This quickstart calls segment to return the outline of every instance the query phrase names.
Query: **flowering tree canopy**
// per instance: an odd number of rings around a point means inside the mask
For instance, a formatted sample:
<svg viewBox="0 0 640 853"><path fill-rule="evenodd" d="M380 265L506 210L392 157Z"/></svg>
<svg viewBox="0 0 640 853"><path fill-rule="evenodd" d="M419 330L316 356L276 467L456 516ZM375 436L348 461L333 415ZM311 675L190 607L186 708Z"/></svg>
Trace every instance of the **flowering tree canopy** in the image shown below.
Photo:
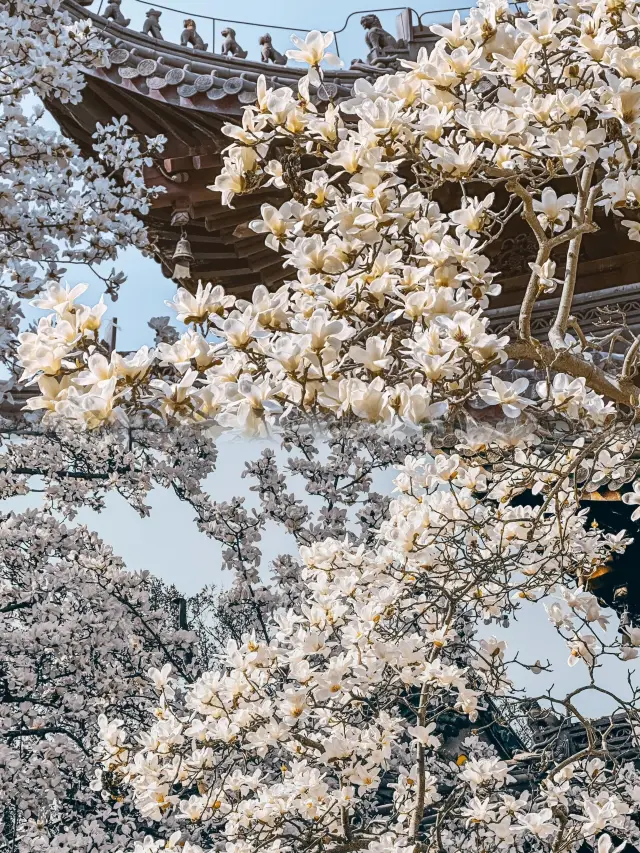
<svg viewBox="0 0 640 853"><path fill-rule="evenodd" d="M276 608L269 618L219 652L217 665L189 685L167 667L151 674L159 695L152 726L132 732L121 717L101 719L102 764L97 783L112 800L129 791L141 815L156 821L159 830L134 848L139 853L168 849L245 851L360 850L577 850L583 842L608 852L616 838L639 843L640 777L631 757L638 746L637 685L628 697L614 695L617 710L605 732L586 720L577 707L583 691L598 691L597 670L610 655L637 658L640 629L628 627L620 639L607 636L608 614L582 585L596 567L627 546L623 531L615 536L587 526L586 512L577 508L569 463L581 455L576 452L539 457L533 486L565 483L541 506L513 506L504 500L513 481L532 474L521 452L494 477L476 463L485 454L473 452L473 463L458 454L436 456L432 463L408 458L396 481L398 492L374 548L331 539L301 547L298 592L288 607ZM508 655L504 628L482 635L477 626L486 620L501 626L525 602L545 599L548 617L568 643L569 663L585 667L585 686L544 697L550 712L520 698L510 676L516 664L537 673L549 664ZM497 722L485 713L500 697L531 738L536 723L549 727L547 738L531 739L505 757L487 737ZM572 716L584 725L586 748L568 756L557 734ZM623 724L631 727L622 751L611 747L608 738Z"/></svg>
<svg viewBox="0 0 640 853"><path fill-rule="evenodd" d="M49 513L31 511L0 518L0 764L2 780L0 791L0 849L85 851L92 849L109 850L127 845L132 836L148 829L124 802L106 801L92 787L97 717L102 713L116 714L139 725L151 694L145 675L150 666L163 666L169 659L180 670L187 650L193 643L191 635L174 629L170 606L148 576L129 574L108 547L86 529L65 527Z"/></svg>
<svg viewBox="0 0 640 853"><path fill-rule="evenodd" d="M593 229L596 206L613 216L636 204L637 126L633 117L637 23L634 5L531 3L526 16L488 2L440 33L442 41L403 70L357 86L352 100L319 115L310 102L308 86L319 80L322 51L311 51L314 72L297 93L262 90L238 129L216 186L227 199L270 183L291 193L279 210L267 204L253 226L296 273L275 295L259 288L251 301L236 301L212 284L178 292L174 305L189 331L145 354L138 375L79 340L65 356L83 360L55 371L65 378L36 405L91 427L144 411L183 421L254 430L285 419L292 410L375 424L459 425L455 434L404 462L375 541L359 542L351 536L300 543L300 573L278 580L283 594L243 637L230 639L215 666L190 685L167 667L152 676L159 696L153 726L132 731L121 718L103 718L101 786L106 797L131 796L139 811L159 827L135 850L320 851L576 850L585 843L604 853L620 841L638 843L637 735L637 685L626 695L609 693L616 710L604 732L581 714L577 697L599 688L597 671L610 656L634 660L640 635L630 624L615 638L607 631L610 618L588 586L590 578L628 546L626 531L607 532L591 525L580 500L598 488L624 486L636 477L635 384L636 339L630 337L620 360L599 356L604 342L587 338L570 318L581 237ZM515 666L538 672L550 665L507 652L505 622L525 602L542 602L568 648L569 664L585 667L585 686L523 700L511 678ZM484 311L500 286L484 251L513 216L522 216L538 243L517 329L512 336L491 333ZM532 338L531 313L538 296L558 286L562 296L547 344ZM496 722L495 702L523 726L523 748L502 754L488 735ZM583 725L585 747L567 755L560 733L569 719ZM53 294L48 329L78 310ZM445 211L437 192L449 182L457 186L458 204ZM627 751L611 748L609 737L622 726L628 731ZM469 415L483 405L504 416L502 424ZM564 280L556 280L552 252L566 251ZM24 340L26 376L43 377ZM533 362L540 373L515 375L514 361ZM633 240L638 233L629 212L623 222ZM624 495L630 505L639 502L637 487Z"/></svg>
<svg viewBox="0 0 640 853"><path fill-rule="evenodd" d="M90 849L89 823L70 817L66 802L78 784L103 848L139 853L169 850L245 853L453 852L459 850L573 853L585 845L601 853L639 842L638 687L632 676L618 692L601 686L604 665L638 657L640 628L611 616L590 586L630 545L628 530L595 527L583 500L597 490L623 491L631 522L640 516L636 371L640 341L626 325L588 338L571 315L581 239L597 227L595 214L617 218L632 240L638 240L639 8L635 2L532 2L516 14L504 3L484 2L450 27L434 27L441 40L399 71L356 84L352 99L319 112L311 100L331 38L317 33L296 42L296 57L311 65L297 92L261 85L240 126L224 128L232 141L215 188L231 206L235 196L272 185L284 199L251 224L293 273L275 294L259 286L250 300L236 299L211 282L179 290L172 304L185 333L156 320L157 343L124 355L103 343L102 307L80 304L83 287L66 287L55 270L33 303L48 314L18 338L22 379L40 387L27 408L43 414L43 433L9 446L1 460L5 498L28 490L34 476L44 482L45 510L23 522L52 540L15 554L15 517L4 521L10 621L6 704L35 681L38 634L65 642L52 673L68 679L57 692L45 678L3 726L7 763L18 778L49 748L65 781L51 785L50 812L40 802L8 800L5 838L47 850L52 815L76 826L77 847ZM85 503L101 509L106 490L116 490L143 514L153 484L165 485L192 506L200 530L224 544L223 561L236 575L233 588L213 604L208 590L190 603L197 630L188 667L181 631L164 640L161 615L84 530L68 533L57 526ZM119 221L121 208L142 212L147 196L139 177L146 153L117 125L106 131L99 155L126 183L82 159L68 179L88 178L87 220L49 232L44 247L67 235L71 261L108 258L123 227L144 249L144 233ZM278 431L290 458L284 470L272 450L246 468L260 507L212 500L203 481L215 464L214 440L223 428L263 434ZM568 664L583 669L582 686L522 696L516 672L540 673L553 665L509 646L508 622L526 604L546 613L567 647ZM489 253L509 221L521 216L537 246L517 326L498 335L485 313L502 285ZM69 664L84 636L59 612L57 579L93 601L99 624L123 623L108 641L115 648L114 685L106 684L97 649L78 699ZM60 54L72 98L79 78L76 41L101 60L91 32L69 27L60 13L32 27L40 7L26 6L6 32L34 31L37 50L47 50L49 26L71 41ZM273 521L291 536L297 550L277 556L270 584L261 569L260 537ZM560 299L547 342L534 338L530 321L537 298L557 288ZM608 696L612 717L597 725L585 715L580 699L593 693ZM394 496L373 494L375 472L394 464L398 469ZM51 596L33 597L33 572L52 574ZM128 642L139 620L155 633L141 645ZM54 607L58 628L39 628L38 614ZM54 753L70 731L77 758ZM296 495L287 478L300 477L310 506ZM22 266L4 264L24 294ZM575 749L567 733L577 727L583 738ZM98 766L89 785L90 752ZM17 35L10 55L23 56Z"/></svg>
<svg viewBox="0 0 640 853"><path fill-rule="evenodd" d="M115 260L118 249L131 245L144 250L149 244L141 218L156 190L145 186L142 175L143 166L162 145L163 139L145 140L131 137L125 117L95 131L94 156L83 156L75 144L43 124L41 99L71 104L80 102L86 68L104 62L103 44L89 23L72 23L57 0L44 3L23 0L3 6L0 22L0 294L1 361L11 375L19 372L16 364L17 334L22 313L16 297L31 298L43 288L58 287L68 265L88 265L103 282L107 293L115 296L124 276L114 270L107 275L97 267L102 262ZM102 301L86 319L84 329L97 330L106 307ZM15 382L8 378L2 392L9 393Z"/></svg>
<svg viewBox="0 0 640 853"><path fill-rule="evenodd" d="M541 399L549 406L571 397L582 416L599 425L607 418L607 400L635 408L637 339L627 328L614 331L619 358L604 357L614 333L587 338L571 315L581 237L597 229L595 213L617 217L631 239L638 239L638 173L637 4L533 3L526 14L511 12L506 3L481 3L463 24L457 15L451 28L434 27L441 40L399 71L356 83L353 98L321 112L310 101L310 86L318 83L327 39L312 33L303 51L314 73L302 79L298 92L258 85L258 104L246 107L241 127L224 127L232 141L215 188L231 206L235 196L273 185L288 197L279 208L263 204L261 218L250 224L291 269L292 279L273 294L258 286L251 300L237 300L212 284L200 284L195 293L180 289L171 307L189 328L178 340L139 350L126 360L103 351L82 319L89 309L73 304L78 295L54 286L37 304L49 312L35 332L21 336L23 379L40 381L41 398L32 404L92 427L143 410L163 417L260 430L293 406L315 413L348 414L375 423L426 424L465 411L475 400L501 406L513 418L531 401L532 385L505 383L498 374L508 358L537 364L551 379ZM522 217L537 244L516 330L508 335L491 333L485 311L501 284L487 253L514 217ZM539 296L558 288L560 301L547 343L532 337L530 316ZM565 270L556 278L558 260Z"/></svg>

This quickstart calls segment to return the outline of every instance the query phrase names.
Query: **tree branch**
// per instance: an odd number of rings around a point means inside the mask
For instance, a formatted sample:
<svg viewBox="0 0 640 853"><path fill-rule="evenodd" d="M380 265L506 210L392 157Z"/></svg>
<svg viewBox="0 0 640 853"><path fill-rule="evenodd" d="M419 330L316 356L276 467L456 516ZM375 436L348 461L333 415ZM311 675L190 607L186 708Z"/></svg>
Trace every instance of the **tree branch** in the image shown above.
<svg viewBox="0 0 640 853"><path fill-rule="evenodd" d="M617 403L635 408L640 404L640 388L629 379L622 378L618 379L609 375L595 365L568 351L556 351L550 346L537 342L521 340L507 344L506 351L509 358L521 360L530 360L545 367L552 367L573 377L584 377L588 387Z"/></svg>
<svg viewBox="0 0 640 853"><path fill-rule="evenodd" d="M575 288L582 237L584 232L580 231L570 241L568 251L564 282L560 302L555 320L549 331L549 340L554 349L565 349L565 336L570 316ZM583 173L580 180L578 199L575 217L578 225L594 224L591 221L597 188L590 188L591 183L595 169L595 164L590 164Z"/></svg>

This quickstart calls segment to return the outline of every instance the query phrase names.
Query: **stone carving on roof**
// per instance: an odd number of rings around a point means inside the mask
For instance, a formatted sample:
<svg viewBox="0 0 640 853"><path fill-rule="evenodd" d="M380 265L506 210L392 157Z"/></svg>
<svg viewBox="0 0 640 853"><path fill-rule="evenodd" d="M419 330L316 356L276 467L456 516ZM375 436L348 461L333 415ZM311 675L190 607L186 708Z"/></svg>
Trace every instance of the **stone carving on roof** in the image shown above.
<svg viewBox="0 0 640 853"><path fill-rule="evenodd" d="M222 46L221 53L223 56L230 55L236 58L243 59L247 58L247 51L242 49L236 40L236 33L234 29L230 27L226 27L220 32L224 39Z"/></svg>
<svg viewBox="0 0 640 853"><path fill-rule="evenodd" d="M403 40L398 40L383 28L377 15L371 13L363 16L360 22L365 31L365 39L369 52L367 56L367 62L372 65L396 65L399 57L409 53Z"/></svg>
<svg viewBox="0 0 640 853"><path fill-rule="evenodd" d="M278 65L270 60L273 71L269 73L263 62L250 60L237 52L217 53L206 52L201 45L205 44L200 37L196 39L193 29L185 27L184 39L186 43L177 44L166 39L161 31L151 32L151 25L143 32L134 31L117 22L113 16L108 20L87 10L76 0L65 0L65 7L73 17L83 20L90 18L107 43L107 60L102 68L89 70L89 74L138 95L198 112L227 116L240 115L244 106L255 102L257 79L266 73L268 85L275 88L287 86L297 91L299 79L306 73L303 68ZM312 96L318 105L351 97L355 81L364 76L378 76L382 69L363 67L326 72L324 83ZM269 38L262 47L273 49L276 59L283 56L277 52ZM235 38L229 30L224 39ZM85 7L90 0L82 0Z"/></svg>
<svg viewBox="0 0 640 853"><path fill-rule="evenodd" d="M181 35L180 42L181 46L186 47L190 45L193 49L205 51L207 50L208 44L204 42L200 35L198 34L195 20L189 18L185 19L183 24L184 28Z"/></svg>
<svg viewBox="0 0 640 853"><path fill-rule="evenodd" d="M260 38L259 42L261 49L261 56L262 62L267 63L271 62L277 65L286 65L287 61L287 57L280 53L273 47L271 34L266 33Z"/></svg>
<svg viewBox="0 0 640 853"><path fill-rule="evenodd" d="M122 0L110 0L105 9L103 15L106 20L112 20L116 23L124 27L128 26L130 22L130 18L125 18L120 8Z"/></svg>
<svg viewBox="0 0 640 853"><path fill-rule="evenodd" d="M164 40L161 31L161 27L159 21L160 16L163 15L161 11L151 8L146 13L146 18L143 26L142 33L158 40Z"/></svg>
<svg viewBox="0 0 640 853"><path fill-rule="evenodd" d="M150 9L141 32L131 30L120 8L121 0L107 0L105 13L97 15L80 8L91 5L92 0L62 0L72 16L82 20L90 18L110 46L107 62L103 68L89 73L140 95L202 113L240 115L244 106L255 102L257 77L266 73L268 87L289 87L295 91L306 69L288 65L286 57L274 47L271 35L266 32L259 40L260 60L249 59L246 50L238 44L233 28L228 25L221 31L224 38L220 53L211 52L199 33L194 19L187 18L178 44L162 33L159 21L160 10ZM398 39L383 29L376 14L365 15L361 22L365 28L369 54L367 61L355 60L347 70L326 70L323 85L313 92L313 101L318 106L331 102L337 103L353 96L353 87L356 80L363 77L372 80L397 65L399 59L416 53L429 29L420 28L414 32L412 13L408 8L398 18ZM270 76L266 66L274 69Z"/></svg>
<svg viewBox="0 0 640 853"><path fill-rule="evenodd" d="M194 68L195 63L186 58L178 65L186 71L184 82L176 83L172 74L163 82L162 75L137 75L133 70L132 64L120 58L112 61L123 67L120 81L110 76L110 82L132 81L141 94L149 94L139 77L149 77L149 91L172 95L170 88L180 84L184 87L177 95L180 106L192 107L182 102L191 98L190 91L196 77L201 78L203 74L225 79L232 77L248 81L248 85L235 83L222 92L215 83L206 86L209 100L200 98L197 109L217 112L210 101L225 100L225 112L229 113L230 97L237 96L237 103L231 112L239 112L242 106L255 100L249 93L255 90L255 69L266 64L286 67L287 57L274 47L272 36L267 32L259 39L260 61L248 59L248 52L238 44L233 28L228 25L221 31L224 39L220 53L208 52L208 46L197 31L196 21L187 17L178 44L162 35L159 10L149 9L140 35L147 41L137 44L128 27L130 22L121 11L122 0L104 0L107 4L103 14L89 14L105 39L112 42L117 58L125 51L142 59L153 59L160 65L177 65L179 47L197 55L198 69ZM421 45L431 46L435 39L428 27L423 26L412 9L406 8L397 17L398 38L386 31L376 13L365 14L361 19L369 52L366 61L354 60L348 72L325 71L325 84L317 91L317 102L341 101L352 94L353 84L358 77L374 78L399 66L399 59L415 58ZM270 78L269 84L277 87L288 86L295 90L305 69L287 67L287 75ZM79 9L90 6L94 0L62 0L72 16L84 19L88 16ZM144 47L161 41L165 47L159 54L153 55ZM205 92L196 86L194 94ZM246 69L240 70L239 63L246 64ZM189 77L193 69L194 79Z"/></svg>

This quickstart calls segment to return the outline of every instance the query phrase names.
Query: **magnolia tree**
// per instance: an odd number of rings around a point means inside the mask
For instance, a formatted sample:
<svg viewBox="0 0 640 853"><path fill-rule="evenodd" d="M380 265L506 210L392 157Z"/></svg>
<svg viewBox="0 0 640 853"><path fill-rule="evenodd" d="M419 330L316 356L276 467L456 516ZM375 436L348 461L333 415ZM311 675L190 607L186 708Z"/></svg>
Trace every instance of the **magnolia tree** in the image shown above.
<svg viewBox="0 0 640 853"><path fill-rule="evenodd" d="M92 787L97 716L116 713L136 726L146 719L145 713L152 694L145 676L150 667L163 667L169 660L178 671L187 672L185 661L193 644L193 635L176 629L175 609L148 576L128 573L109 548L85 528L71 528L59 523L50 513L34 510L0 517L0 774L0 850L109 850L148 830L126 801L105 801Z"/></svg>
<svg viewBox="0 0 640 853"><path fill-rule="evenodd" d="M637 240L639 107L636 4L556 3L534 3L526 13L513 14L504 3L486 3L473 10L464 25L456 15L452 28L434 27L441 41L395 73L356 82L353 98L320 112L312 101L311 88L318 83L328 38L314 32L291 55L312 65L297 92L258 85L257 103L245 109L242 125L223 128L232 141L214 189L232 206L234 197L271 185L289 198L278 208L266 203L253 227L291 270L293 278L273 294L258 286L251 300L237 299L212 284L179 290L172 307L189 330L176 341L140 350L126 359L105 353L80 321L88 309L74 303L75 293L53 286L37 304L48 312L35 331L20 336L24 380L38 380L42 395L32 404L92 428L139 411L180 420L213 422L221 426L265 430L293 406L316 416L348 414L375 424L427 425L444 417L457 418L475 403L502 406L513 419L536 399L545 407L571 407L590 423L601 427L612 411L610 401L626 409L636 407L635 373L639 342L627 326L587 338L571 314L582 237L596 230L595 212L616 219L632 240ZM501 286L488 255L510 220L521 216L537 247L517 326L508 336L490 332L485 310ZM556 290L561 298L547 343L533 338L530 319L539 296ZM549 378L541 394L522 377L514 383L500 376L508 359L535 365ZM613 340L616 357L605 357Z"/></svg>
<svg viewBox="0 0 640 853"><path fill-rule="evenodd" d="M251 301L236 301L212 284L178 292L174 305L188 333L123 361L78 334L48 378L36 349L79 312L70 293L52 289L41 304L53 312L21 346L26 378L37 377L43 394L32 406L89 427L137 417L264 431L284 425L294 409L318 421L337 415L346 430L361 422L396 429L419 426L436 436L428 456L408 457L398 471L397 497L381 510L376 539L301 537L302 507L283 500L283 484L274 473L258 487L271 515L281 514L300 540L299 567L290 560L275 585L282 598L266 602L243 637L232 636L213 667L191 684L168 666L152 676L158 695L153 725L135 730L119 717L101 718L102 767L95 782L107 800L127 795L156 828L135 850L317 851L388 850L575 850L585 844L604 852L623 842L638 843L639 778L632 758L638 745L637 685L608 695L615 709L608 726L595 726L580 709L583 694L601 691L597 674L611 656L634 660L640 634L631 624L614 636L588 579L628 546L626 531L606 532L590 525L580 498L598 488L618 488L636 479L636 339L626 327L613 333L621 358L600 355L614 338L588 338L570 316L581 238L595 228L594 211L619 216L631 239L637 239L637 21L634 4L532 4L525 15L488 3L437 32L443 40L399 72L358 84L352 100L319 114L309 99L328 40L313 33L295 54L314 68L297 92L259 88L257 106L247 109L216 186L228 200L270 183L292 196L279 209L266 205L254 227L293 269L294 278L273 295L257 288ZM541 602L567 645L568 663L584 668L582 687L522 699L511 679L519 666L537 673L549 664L507 652L505 620L525 602ZM511 336L491 334L484 311L499 287L486 252L514 216L522 216L538 244L517 327ZM487 697L500 697L512 720L522 720L525 749L500 753L488 735ZM531 314L538 297L558 287L560 302L547 343L531 336ZM582 725L585 745L573 753L562 728L570 719ZM452 182L459 194L457 206L441 208L437 194ZM227 522L232 559L240 563L237 537ZM453 754L448 727L454 719L460 733ZM624 496L629 505L640 501L637 485ZM562 277L555 276L560 251L565 253ZM494 623L494 633L478 631L483 622Z"/></svg>
<svg viewBox="0 0 640 853"><path fill-rule="evenodd" d="M349 429L335 423L320 452L304 425L291 424L284 435L290 454L286 469L271 449L245 468L248 482L257 495L257 506L249 510L240 496L225 502L212 500L204 481L214 468L216 451L210 440L184 429L131 431L127 447L116 437L58 431L7 443L0 455L4 507L37 493L41 509L18 513L6 511L0 517L0 758L4 784L0 796L0 850L122 851L156 830L153 818L140 813L128 791L109 798L95 776L100 714L121 719L134 729L152 724L154 687L147 680L148 672L158 674L167 664L189 684L211 668L228 639L256 630L263 636L275 607L299 600L301 563L292 556L296 543L311 545L330 534L356 542L373 543L389 500L371 490L375 473L425 448L418 438L388 440L371 428ZM153 487L169 488L192 507L201 531L222 545L222 564L231 574L223 597L210 588L189 599L145 575L129 574L111 549L86 529L71 524L80 507L103 510L108 493L116 493L142 515L148 514L147 495ZM262 565L261 540L272 525L278 525L283 552L273 564L274 583L267 585ZM285 481L286 474L299 479L298 497ZM307 487L310 507L299 495ZM201 836L196 826L190 837Z"/></svg>
<svg viewBox="0 0 640 853"><path fill-rule="evenodd" d="M301 569L291 601L217 654L217 665L189 684L168 666L151 674L158 694L153 725L133 730L121 717L101 717L102 763L96 783L110 801L130 794L141 815L156 822L156 830L134 848L139 853L168 849L245 851L264 850L457 850L463 845L479 850L575 850L585 843L608 852L616 841L639 843L640 775L631 759L638 747L638 687L630 680L628 693L612 694L616 708L608 726L595 727L579 709L581 693L600 690L596 672L610 657L636 658L640 629L628 626L621 638L607 635L608 618L595 595L575 585L627 545L623 532L616 535L589 526L576 501L576 477L568 472L584 457L581 448L539 454L534 472L531 452L503 453L504 433L459 443L461 454L437 455L432 463L408 458L396 479L397 491L374 548L329 538L300 548ZM484 621L503 623L525 601L545 601L549 618L567 642L569 663L584 667L585 683L572 691L521 700L510 678L516 665L538 673L549 664L507 653L504 628L481 637L476 626ZM548 731L505 756L487 736L497 719L486 721L487 697L501 697L532 736L537 722ZM533 489L553 486L542 506L511 507L504 497L533 473ZM562 750L562 723L574 718L584 725L585 747L577 752ZM611 749L609 740L624 723L628 727L623 749ZM454 719L459 737L452 746L445 738ZM533 699L544 700L554 713L537 711Z"/></svg>
<svg viewBox="0 0 640 853"><path fill-rule="evenodd" d="M228 639L256 629L263 636L275 607L298 600L301 589L299 559L292 557L296 543L311 545L331 534L355 543L373 543L390 501L372 490L374 473L425 449L418 438L390 440L364 425L355 430L336 422L320 450L304 424L290 424L283 437L291 453L285 468L270 448L246 468L246 476L259 501L256 509L245 508L242 497L219 503L210 498L204 480L214 468L216 452L210 440L184 429L131 431L126 447L118 437L59 431L8 442L0 454L3 512L0 518L0 762L3 774L0 850L122 850L155 830L153 820L139 812L126 791L112 799L105 795L93 771L100 713L125 720L130 727L147 726L153 718L153 687L145 681L148 670L160 671L167 663L189 683L212 666ZM94 534L71 523L80 507L103 510L108 493L116 493L142 515L148 514L147 495L156 486L168 488L192 506L201 531L222 545L222 564L231 574L229 588L222 598L209 589L183 603L175 602L179 594L126 571L121 561ZM284 552L274 562L274 583L268 586L261 564L261 538L276 523ZM11 513L12 499L26 499L36 494L41 510ZM287 477L299 478L295 495ZM299 498L306 485L308 502Z"/></svg>
<svg viewBox="0 0 640 853"><path fill-rule="evenodd" d="M215 188L226 199L270 185L285 198L279 209L267 204L253 226L291 269L291 280L275 293L257 287L251 300L237 300L212 283L179 290L172 304L187 330L180 336L156 321L157 344L122 356L102 343L101 308L78 303L82 291L53 280L34 300L48 314L18 339L22 378L40 387L27 404L51 432L6 449L6 488L11 495L41 477L50 509L72 513L84 503L101 507L105 490L117 490L145 513L144 495L157 482L191 504L202 532L224 543L223 561L237 577L232 590L216 603L206 591L191 604L205 652L193 670L178 660L157 661L134 709L109 702L99 720L96 821L120 807L136 824L129 844L106 828L103 845L138 853L172 850L238 853L460 850L574 851L585 844L603 853L639 839L638 688L632 677L618 692L600 685L600 671L615 658L633 662L640 646L640 629L626 623L619 634L588 582L629 546L627 531L594 528L580 500L595 490L625 488L625 503L639 505L636 363L640 342L626 325L587 337L571 314L582 236L596 229L595 214L616 217L631 239L638 239L638 14L636 2L532 3L515 15L505 4L484 2L449 28L433 28L441 41L393 74L357 83L352 99L319 112L312 100L331 39L314 32L291 53L311 66L297 93L259 83L257 104L246 109L241 127L225 128L232 141ZM547 613L584 677L580 687L524 697L518 689L518 668L535 673L552 666L529 653L508 650L508 621L525 602ZM214 440L222 429L280 436L290 455L286 471L272 450L247 467L260 508L212 501L203 481L215 462ZM517 327L496 335L485 311L500 290L499 269L491 269L491 248L516 216L529 228L537 248ZM272 582L261 571L260 537L271 523L282 524L297 547L275 559ZM561 297L547 342L532 336L531 317L538 298L556 289ZM609 724L596 725L585 716L582 698L605 692L613 710ZM388 465L398 465L395 496L371 495L374 474ZM499 720L520 726L521 746L498 745ZM310 495L307 507L287 480L296 475ZM565 732L571 722L583 731L577 751Z"/></svg>
<svg viewBox="0 0 640 853"><path fill-rule="evenodd" d="M20 0L3 6L0 16L0 354L5 370L4 395L15 386L17 336L21 315L19 298L29 298L60 281L69 265L88 265L105 286L105 291L114 297L124 277L114 270L107 274L100 265L115 259L118 250L129 245L145 250L149 245L141 218L157 190L144 186L142 171L150 156L161 148L163 139L140 139L132 136L124 118L96 128L93 156L83 156L76 145L43 123L43 99L69 105L80 102L86 68L104 63L104 46L88 22L72 22L57 1ZM96 331L106 307L102 301L83 321L83 332Z"/></svg>

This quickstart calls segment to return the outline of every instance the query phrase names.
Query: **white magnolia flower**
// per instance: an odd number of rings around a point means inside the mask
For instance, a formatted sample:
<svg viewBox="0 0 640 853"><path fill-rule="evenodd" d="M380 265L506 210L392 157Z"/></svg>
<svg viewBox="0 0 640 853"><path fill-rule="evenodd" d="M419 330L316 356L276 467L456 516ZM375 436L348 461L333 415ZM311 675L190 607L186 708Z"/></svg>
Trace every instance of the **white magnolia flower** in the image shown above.
<svg viewBox="0 0 640 853"><path fill-rule="evenodd" d="M384 339L379 337L371 337L366 340L365 347L355 346L350 347L349 351L349 355L356 363L361 364L368 370L374 373L378 373L388 367L393 358L388 355L392 342L391 338Z"/></svg>
<svg viewBox="0 0 640 853"><path fill-rule="evenodd" d="M585 403L587 394L586 383L584 377L572 378L566 374L560 373L554 376L553 381L550 386L546 381L537 382L536 387L536 393L545 401L544 406L553 406L568 412L571 417L578 418L581 408Z"/></svg>
<svg viewBox="0 0 640 853"><path fill-rule="evenodd" d="M569 18L554 19L553 9L549 7L544 7L532 18L526 19L520 18L516 19L515 23L516 27L538 45L543 46L548 46L558 43L558 35L564 31L567 27L571 26L571 22Z"/></svg>
<svg viewBox="0 0 640 853"><path fill-rule="evenodd" d="M528 388L529 382L526 378L521 378L512 383L505 382L498 377L491 376L491 386L486 386L479 389L478 393L482 400L490 405L500 405L504 414L510 418L517 418L525 408L532 405L532 401L520 395Z"/></svg>
<svg viewBox="0 0 640 853"><path fill-rule="evenodd" d="M338 56L325 50L334 42L334 35L331 31L323 35L320 31L314 30L307 34L304 40L296 35L291 35L291 40L296 46L297 50L286 50L286 56L292 60L305 63L311 66L309 76L311 83L315 85L319 84L321 80L320 63L324 61L331 66L341 67L343 63Z"/></svg>
<svg viewBox="0 0 640 853"><path fill-rule="evenodd" d="M515 828L521 832L526 832L530 833L538 838L544 839L556 833L558 828L554 822L552 810L548 808L544 808L537 812L531 812L527 814L517 816L519 825Z"/></svg>
<svg viewBox="0 0 640 853"><path fill-rule="evenodd" d="M628 220L624 219L621 224L626 227L628 236L630 240L636 241L640 242L640 221Z"/></svg>
<svg viewBox="0 0 640 853"><path fill-rule="evenodd" d="M63 286L56 282L52 282L47 288L44 296L33 300L31 304L43 310L53 310L60 315L64 314L79 296L81 296L88 288L88 284L79 284L73 287L67 285Z"/></svg>
<svg viewBox="0 0 640 853"><path fill-rule="evenodd" d="M568 643L571 652L568 660L569 666L575 666L579 660L583 660L587 666L591 667L595 660L595 653L598 642L596 637L591 634L584 634Z"/></svg>
<svg viewBox="0 0 640 853"><path fill-rule="evenodd" d="M631 521L637 521L640 517L640 480L636 480L633 485L633 491L622 494L622 500L625 504L638 507L633 512L631 516Z"/></svg>
<svg viewBox="0 0 640 853"><path fill-rule="evenodd" d="M408 728L408 734L424 746L435 749L439 748L441 744L440 738L432 734L436 728L436 723L430 723L426 726L416 726Z"/></svg>
<svg viewBox="0 0 640 853"><path fill-rule="evenodd" d="M235 300L233 296L226 294L222 286L209 283L204 285L199 281L195 295L184 288L178 288L176 295L172 301L165 303L171 308L176 311L177 319L187 324L192 323L201 323L213 315L219 315L234 305Z"/></svg>
<svg viewBox="0 0 640 853"><path fill-rule="evenodd" d="M605 833L600 835L597 842L597 849L598 853L619 853L626 845L626 841L623 841L619 844L615 846L609 834Z"/></svg>
<svg viewBox="0 0 640 853"><path fill-rule="evenodd" d="M545 187L542 192L539 200L533 199L533 208L538 214L538 219L543 227L551 229L554 231L562 231L568 222L576 202L576 196L572 194L565 194L558 197L553 187ZM552 270L550 278L554 275Z"/></svg>

